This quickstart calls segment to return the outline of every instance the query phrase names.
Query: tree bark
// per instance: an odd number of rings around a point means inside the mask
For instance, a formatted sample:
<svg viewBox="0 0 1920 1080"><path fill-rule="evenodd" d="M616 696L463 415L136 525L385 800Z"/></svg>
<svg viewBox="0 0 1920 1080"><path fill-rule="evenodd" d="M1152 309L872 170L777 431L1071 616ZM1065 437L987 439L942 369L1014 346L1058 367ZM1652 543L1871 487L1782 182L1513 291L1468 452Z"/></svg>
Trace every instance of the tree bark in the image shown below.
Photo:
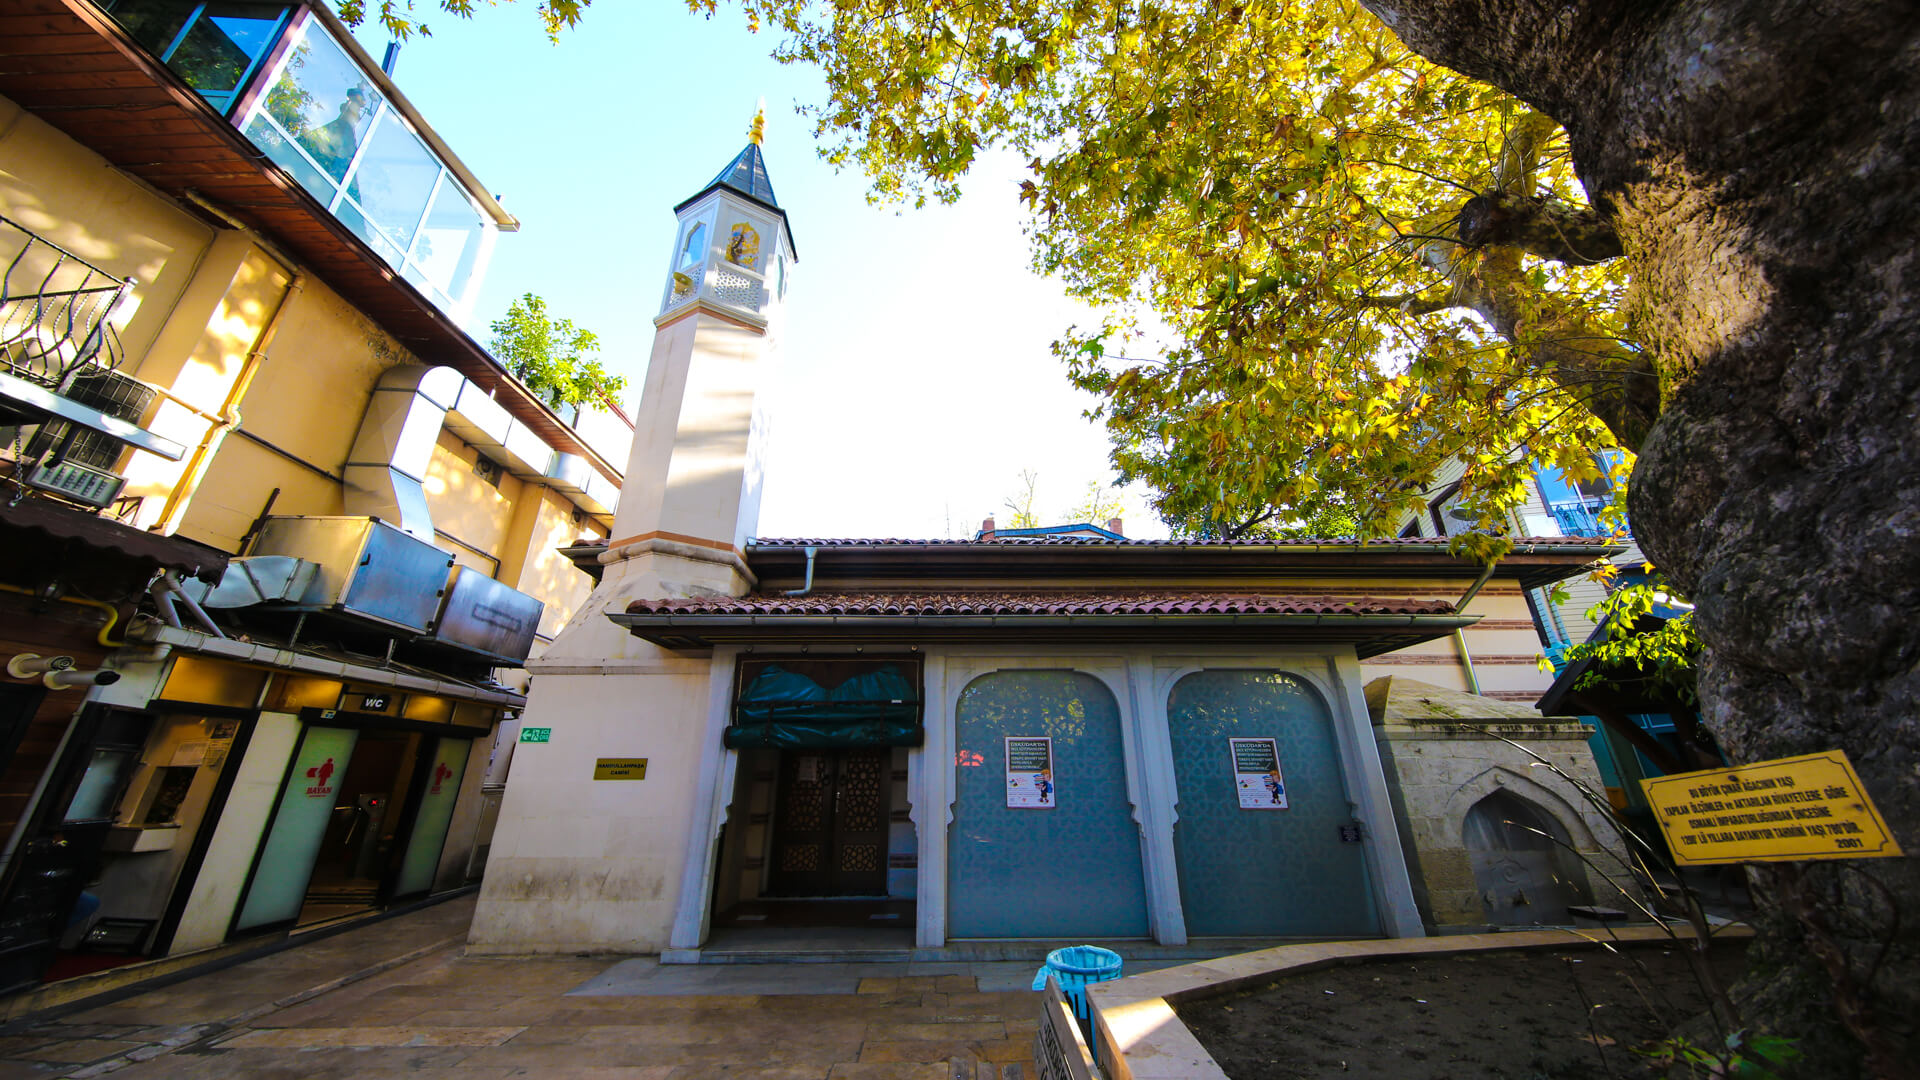
<svg viewBox="0 0 1920 1080"><path fill-rule="evenodd" d="M1661 375L1665 412L1642 447L1629 503L1637 538L1699 608L1703 718L1735 762L1844 748L1905 851L1920 852L1920 279L1920 21L1910 0L1363 0L1418 53L1513 92L1567 127L1579 175L1632 262L1639 330ZM1910 1076L1920 1052L1920 869L1910 857L1765 869L1759 893L1771 905L1757 956L1774 969L1771 980L1748 985L1750 1021L1807 1038L1816 1075ZM1832 1051L1830 1034L1850 1031L1862 1065Z"/></svg>

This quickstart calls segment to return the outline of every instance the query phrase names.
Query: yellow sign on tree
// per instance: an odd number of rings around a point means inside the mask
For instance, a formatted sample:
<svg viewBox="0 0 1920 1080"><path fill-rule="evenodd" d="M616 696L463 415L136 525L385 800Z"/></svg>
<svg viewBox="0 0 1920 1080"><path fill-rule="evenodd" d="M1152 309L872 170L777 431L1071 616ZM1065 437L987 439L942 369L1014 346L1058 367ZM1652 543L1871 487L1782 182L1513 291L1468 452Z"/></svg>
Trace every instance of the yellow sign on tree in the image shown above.
<svg viewBox="0 0 1920 1080"><path fill-rule="evenodd" d="M1811 755L1760 762L1736 768L1679 774L1641 781L1644 791L1677 863L1685 865L1901 856L1902 852L1868 797L1843 751L1835 750Z"/></svg>

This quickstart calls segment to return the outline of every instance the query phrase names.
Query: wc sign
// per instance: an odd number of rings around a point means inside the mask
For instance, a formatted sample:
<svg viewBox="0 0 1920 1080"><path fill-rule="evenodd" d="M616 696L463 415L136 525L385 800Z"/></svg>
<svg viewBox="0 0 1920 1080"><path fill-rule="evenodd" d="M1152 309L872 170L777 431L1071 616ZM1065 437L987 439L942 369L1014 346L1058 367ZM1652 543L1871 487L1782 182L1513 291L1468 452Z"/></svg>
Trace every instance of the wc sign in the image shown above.
<svg viewBox="0 0 1920 1080"><path fill-rule="evenodd" d="M332 795L333 789L329 782L336 769L332 757L328 757L322 764L306 771L306 775L316 782L306 788L306 795L310 797L322 797Z"/></svg>

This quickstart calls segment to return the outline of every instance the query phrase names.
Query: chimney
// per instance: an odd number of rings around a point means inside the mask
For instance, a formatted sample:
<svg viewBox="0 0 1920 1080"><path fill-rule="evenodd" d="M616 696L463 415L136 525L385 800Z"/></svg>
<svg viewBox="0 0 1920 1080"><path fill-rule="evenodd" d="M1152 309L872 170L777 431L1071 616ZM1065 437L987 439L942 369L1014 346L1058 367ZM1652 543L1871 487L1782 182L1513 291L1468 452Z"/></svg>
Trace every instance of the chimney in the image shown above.
<svg viewBox="0 0 1920 1080"><path fill-rule="evenodd" d="M988 516L983 520L980 531L976 536L975 540L990 539L994 536L996 529L996 523L994 517Z"/></svg>
<svg viewBox="0 0 1920 1080"><path fill-rule="evenodd" d="M1115 517L1108 520L1106 526L1107 530L1117 535L1124 536L1122 519L1119 517Z"/></svg>

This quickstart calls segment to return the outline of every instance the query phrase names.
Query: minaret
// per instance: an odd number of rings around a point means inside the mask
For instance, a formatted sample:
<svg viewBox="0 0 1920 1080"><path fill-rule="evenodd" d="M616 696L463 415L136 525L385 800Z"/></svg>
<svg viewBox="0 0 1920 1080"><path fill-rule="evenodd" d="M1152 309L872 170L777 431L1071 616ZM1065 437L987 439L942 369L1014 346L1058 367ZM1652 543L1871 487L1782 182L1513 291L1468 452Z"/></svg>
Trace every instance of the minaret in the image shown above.
<svg viewBox="0 0 1920 1080"><path fill-rule="evenodd" d="M635 417L635 433L599 588L545 656L625 656L631 648L648 648L603 617L635 598L747 592L749 585L742 549L757 527L766 421L758 392L772 380L789 274L796 258L786 214L776 200L763 157L764 110L754 118L745 147L700 190L674 207L676 226L663 276L655 337Z"/></svg>
<svg viewBox="0 0 1920 1080"><path fill-rule="evenodd" d="M526 665L532 680L521 726L542 736L516 746L470 940L475 951L527 952L597 950L652 952L665 947L675 911L691 805L715 795L702 764L709 750L710 702L723 699L733 657L673 653L634 637L607 617L639 598L745 594L753 585L743 548L757 526L765 426L758 391L770 381L794 251L786 215L775 198L762 153L764 111L752 124L749 142L710 182L675 207L676 225L661 289L655 337L635 419L635 436L599 584L542 654ZM597 780L602 762L647 758L644 779Z"/></svg>
<svg viewBox="0 0 1920 1080"><path fill-rule="evenodd" d="M777 203L762 154L764 111L752 123L749 142L704 188L675 207L677 227L663 284L656 336L636 422L636 437L613 530L613 544L630 546L658 539L738 554L757 523L762 425L754 409L756 391L768 381L790 269L795 257L786 215Z"/></svg>

